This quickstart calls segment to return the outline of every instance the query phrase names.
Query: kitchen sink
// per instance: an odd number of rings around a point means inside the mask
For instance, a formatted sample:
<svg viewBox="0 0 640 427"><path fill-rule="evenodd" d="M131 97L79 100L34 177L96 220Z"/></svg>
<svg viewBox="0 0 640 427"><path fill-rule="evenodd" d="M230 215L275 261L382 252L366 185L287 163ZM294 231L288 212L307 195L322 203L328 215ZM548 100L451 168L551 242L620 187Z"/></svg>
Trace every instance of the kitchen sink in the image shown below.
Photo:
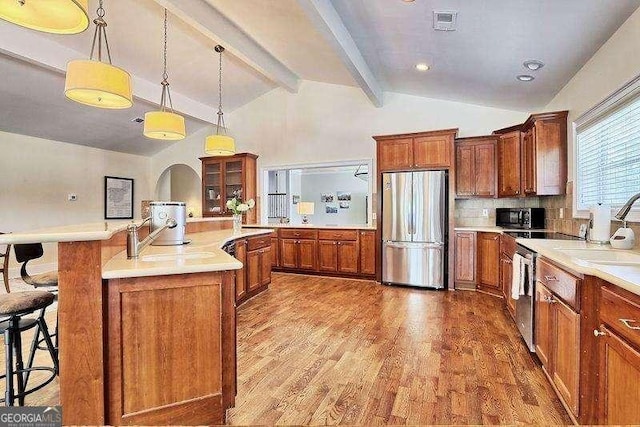
<svg viewBox="0 0 640 427"><path fill-rule="evenodd" d="M595 264L610 265L640 265L640 254L636 253L616 250L598 249L557 249L562 253L574 259L585 261Z"/></svg>
<svg viewBox="0 0 640 427"><path fill-rule="evenodd" d="M215 257L215 254L211 252L190 252L192 253L168 254L146 255L140 257L140 260L144 262L164 262L181 261L201 259L210 258Z"/></svg>

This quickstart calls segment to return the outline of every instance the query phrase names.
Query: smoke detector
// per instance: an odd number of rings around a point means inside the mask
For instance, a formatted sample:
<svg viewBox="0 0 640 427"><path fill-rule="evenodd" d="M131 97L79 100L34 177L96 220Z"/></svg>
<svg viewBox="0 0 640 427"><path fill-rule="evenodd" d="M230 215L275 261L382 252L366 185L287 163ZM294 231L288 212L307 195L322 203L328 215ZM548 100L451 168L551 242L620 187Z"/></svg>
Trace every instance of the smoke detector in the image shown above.
<svg viewBox="0 0 640 427"><path fill-rule="evenodd" d="M456 31L457 11L439 11L433 10L433 26L434 30L439 31Z"/></svg>

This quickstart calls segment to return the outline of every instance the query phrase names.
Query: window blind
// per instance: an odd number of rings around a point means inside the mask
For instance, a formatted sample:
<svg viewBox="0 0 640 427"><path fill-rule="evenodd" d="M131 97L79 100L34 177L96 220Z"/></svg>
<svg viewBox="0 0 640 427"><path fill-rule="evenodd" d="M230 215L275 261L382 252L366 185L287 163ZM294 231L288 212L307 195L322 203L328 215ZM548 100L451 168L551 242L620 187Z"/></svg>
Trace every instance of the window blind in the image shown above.
<svg viewBox="0 0 640 427"><path fill-rule="evenodd" d="M630 197L640 191L640 95L582 125L576 126L576 202L578 210L586 210L599 203L607 204L614 208L622 206Z"/></svg>

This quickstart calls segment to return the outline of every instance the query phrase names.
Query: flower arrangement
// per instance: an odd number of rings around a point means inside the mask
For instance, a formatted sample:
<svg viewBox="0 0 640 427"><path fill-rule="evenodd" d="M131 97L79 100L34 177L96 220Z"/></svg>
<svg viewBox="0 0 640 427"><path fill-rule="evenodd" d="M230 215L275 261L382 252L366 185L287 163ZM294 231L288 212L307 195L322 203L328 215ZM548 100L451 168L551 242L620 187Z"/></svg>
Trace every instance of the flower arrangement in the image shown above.
<svg viewBox="0 0 640 427"><path fill-rule="evenodd" d="M252 198L244 203L239 197L235 197L227 201L226 205L227 209L231 210L234 215L240 215L255 207L255 202Z"/></svg>

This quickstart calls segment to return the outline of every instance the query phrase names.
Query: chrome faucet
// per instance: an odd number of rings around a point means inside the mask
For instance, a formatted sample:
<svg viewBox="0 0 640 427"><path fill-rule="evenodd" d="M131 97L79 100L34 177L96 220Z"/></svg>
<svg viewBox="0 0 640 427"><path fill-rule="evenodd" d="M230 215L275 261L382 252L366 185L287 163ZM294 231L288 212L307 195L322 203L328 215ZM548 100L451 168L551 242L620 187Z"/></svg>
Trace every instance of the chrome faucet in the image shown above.
<svg viewBox="0 0 640 427"><path fill-rule="evenodd" d="M615 216L615 218L621 221L623 221L623 225L626 229L626 222L625 218L629 213L634 203L639 199L640 199L640 193L638 193L630 198Z"/></svg>
<svg viewBox="0 0 640 427"><path fill-rule="evenodd" d="M146 237L143 241L139 242L138 229L152 218L148 216L138 227L133 222L127 226L127 259L137 258L142 250L156 239L161 232L168 228L173 228L177 226L177 221L173 218L169 218L163 226L155 230Z"/></svg>

